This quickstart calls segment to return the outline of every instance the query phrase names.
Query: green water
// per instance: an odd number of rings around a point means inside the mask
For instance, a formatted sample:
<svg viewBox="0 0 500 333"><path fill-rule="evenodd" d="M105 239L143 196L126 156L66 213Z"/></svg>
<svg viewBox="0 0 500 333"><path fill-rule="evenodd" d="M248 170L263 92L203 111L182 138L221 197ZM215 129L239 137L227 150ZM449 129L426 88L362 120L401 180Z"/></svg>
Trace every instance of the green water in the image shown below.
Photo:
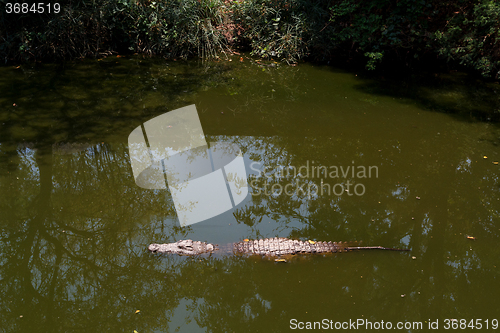
<svg viewBox="0 0 500 333"><path fill-rule="evenodd" d="M262 66L248 58L209 63L109 57L100 61L79 61L62 66L0 67L0 332L287 332L300 322L345 323L358 320L371 321L375 332L379 323L407 323L402 332L429 331L429 321L442 332L448 327L482 323L482 330L492 332L499 319L500 164L500 130L497 123L488 122L500 104L498 84L478 83L459 73L395 80L380 77L375 79L325 66ZM157 115L195 103L207 141L235 142L241 149L256 193L230 212L188 227L180 227L168 190L144 190L134 183L126 139L133 129ZM362 241L363 245L409 248L410 252L355 252L324 256L299 257L287 263L240 257L184 257L151 255L147 250L148 244L189 238L221 244L251 238L282 236L307 240ZM310 174L283 173L284 168L309 170ZM328 174L318 174L313 167L327 167ZM356 173L330 173L355 167ZM289 185L292 196L279 191ZM409 327L419 321L424 329ZM349 192L338 190L352 183Z"/></svg>

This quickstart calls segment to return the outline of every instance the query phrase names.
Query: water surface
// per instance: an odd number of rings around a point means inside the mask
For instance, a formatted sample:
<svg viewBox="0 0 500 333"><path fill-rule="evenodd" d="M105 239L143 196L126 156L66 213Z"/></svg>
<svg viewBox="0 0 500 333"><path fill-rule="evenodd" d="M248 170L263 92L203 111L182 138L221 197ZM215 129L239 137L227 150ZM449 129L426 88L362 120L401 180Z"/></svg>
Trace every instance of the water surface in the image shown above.
<svg viewBox="0 0 500 333"><path fill-rule="evenodd" d="M175 332L278 332L290 330L292 318L298 322L366 320L373 322L421 322L424 328L437 320L442 329L447 319L488 320L499 319L498 242L500 233L499 126L494 121L500 104L497 84L478 83L460 74L437 74L430 78L376 79L326 66L302 65L291 67L249 59L206 63L156 60L133 57L112 57L98 61L79 61L66 64L0 68L0 279L0 321L5 332ZM240 146L253 183L252 194L243 204L219 216L188 227L181 228L168 190L143 190L134 183L126 139L133 129L157 115L195 103L207 142L230 142ZM307 240L362 241L363 245L409 248L410 252L361 252L299 258L285 264L253 258L231 257L194 258L150 255L146 249L149 244L191 238L220 244L250 238L282 236ZM285 172L303 167L311 174ZM279 191L289 185L292 195ZM327 174L313 171L326 166Z"/></svg>

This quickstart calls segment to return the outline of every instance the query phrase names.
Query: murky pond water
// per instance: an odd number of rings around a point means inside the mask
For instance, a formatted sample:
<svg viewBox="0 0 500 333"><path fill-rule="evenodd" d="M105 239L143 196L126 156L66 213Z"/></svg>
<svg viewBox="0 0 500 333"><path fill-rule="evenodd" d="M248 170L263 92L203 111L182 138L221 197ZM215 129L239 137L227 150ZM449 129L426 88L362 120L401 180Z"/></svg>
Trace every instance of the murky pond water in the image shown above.
<svg viewBox="0 0 500 333"><path fill-rule="evenodd" d="M245 57L242 63L237 56L232 62L206 63L110 57L101 61L82 61L59 66L0 68L0 332L279 332L309 326L327 331L357 322L361 331L402 326L400 331L415 332L433 327L497 328L499 319L500 235L500 128L486 119L499 104L498 85L470 84L462 75L439 75L429 81L372 79L333 68L304 64L294 67L260 63ZM146 190L135 185L127 139L132 130L152 118L195 103L207 142L235 143L243 153L252 193L239 206L211 219L182 228L168 189ZM220 244L275 235L305 240L362 241L363 245L409 248L410 252L353 252L324 256L297 257L285 264L254 258L223 256L193 258L149 254L147 245L191 238Z"/></svg>

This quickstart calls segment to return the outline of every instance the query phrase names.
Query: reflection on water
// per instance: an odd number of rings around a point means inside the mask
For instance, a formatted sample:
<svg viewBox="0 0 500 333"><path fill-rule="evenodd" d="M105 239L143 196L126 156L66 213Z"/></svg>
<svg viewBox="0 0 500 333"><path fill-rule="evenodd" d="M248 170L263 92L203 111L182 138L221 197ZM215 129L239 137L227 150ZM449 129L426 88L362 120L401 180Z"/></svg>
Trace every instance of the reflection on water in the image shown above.
<svg viewBox="0 0 500 333"><path fill-rule="evenodd" d="M425 321L450 318L491 319L498 315L498 241L500 234L500 191L498 145L500 133L496 124L476 122L453 115L430 111L416 97L373 91L373 82L348 73L309 66L264 68L248 63L234 64L163 63L151 60L113 59L19 72L11 68L1 68L0 155L0 278L0 316L4 331L77 332L82 330L157 332L190 329L211 332L287 331L293 318L302 321L365 319L375 321ZM250 195L241 204L218 217L182 228L169 189L145 190L135 184L127 139L134 128L157 115L193 103L197 106L206 141L233 144L241 149L248 175ZM363 245L411 248L411 253L351 253L322 257L298 258L285 266L256 258L216 257L191 258L149 255L146 245L188 238L218 243L273 236L336 241L363 241Z"/></svg>

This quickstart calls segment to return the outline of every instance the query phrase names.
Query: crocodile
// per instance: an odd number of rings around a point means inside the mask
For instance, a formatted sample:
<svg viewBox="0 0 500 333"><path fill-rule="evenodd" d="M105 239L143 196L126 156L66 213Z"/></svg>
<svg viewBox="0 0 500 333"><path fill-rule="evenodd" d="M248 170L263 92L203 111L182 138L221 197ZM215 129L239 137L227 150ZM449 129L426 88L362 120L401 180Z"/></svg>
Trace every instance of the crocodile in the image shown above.
<svg viewBox="0 0 500 333"><path fill-rule="evenodd" d="M314 241L304 241L278 237L255 240L245 240L220 247L216 244L209 243L198 241L194 241L190 239L177 241L173 243L159 244L150 244L148 250L154 253L187 255L191 256L209 253L222 252L236 254L275 257L298 254L321 254L343 252L358 250L380 250L403 251L410 251L407 249L401 249L389 248L378 246L368 246L364 247L356 246L349 246L353 243Z"/></svg>

